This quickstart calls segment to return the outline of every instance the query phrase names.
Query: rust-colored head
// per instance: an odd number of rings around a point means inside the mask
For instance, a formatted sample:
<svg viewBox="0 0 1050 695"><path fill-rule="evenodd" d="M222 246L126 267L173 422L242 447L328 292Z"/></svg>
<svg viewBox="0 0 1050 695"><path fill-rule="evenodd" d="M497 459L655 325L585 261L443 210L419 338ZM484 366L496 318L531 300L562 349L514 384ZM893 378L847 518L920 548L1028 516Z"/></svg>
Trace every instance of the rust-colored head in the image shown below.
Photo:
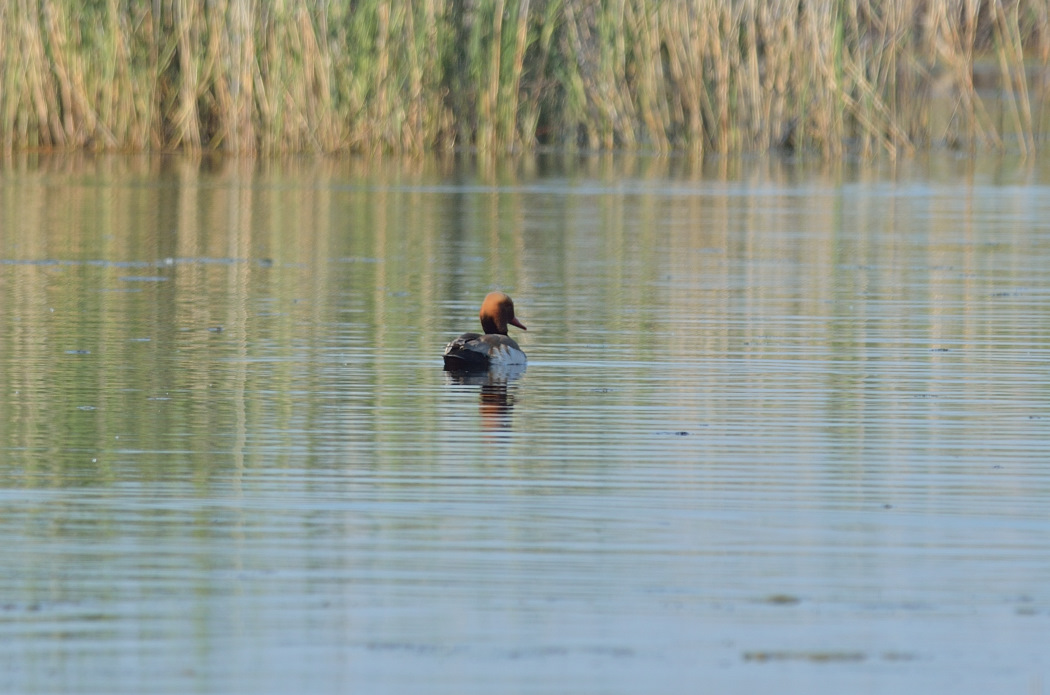
<svg viewBox="0 0 1050 695"><path fill-rule="evenodd" d="M479 314L483 330L487 334L496 334L507 335L508 325L513 325L524 330L528 329L515 317L513 302L509 296L502 292L490 292L484 299Z"/></svg>

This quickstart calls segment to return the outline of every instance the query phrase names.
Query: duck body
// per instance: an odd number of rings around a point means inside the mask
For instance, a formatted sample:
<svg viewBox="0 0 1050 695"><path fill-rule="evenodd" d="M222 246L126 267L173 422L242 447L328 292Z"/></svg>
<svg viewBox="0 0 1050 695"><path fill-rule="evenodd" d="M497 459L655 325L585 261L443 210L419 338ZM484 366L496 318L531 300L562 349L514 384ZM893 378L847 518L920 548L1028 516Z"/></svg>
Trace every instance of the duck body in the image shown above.
<svg viewBox="0 0 1050 695"><path fill-rule="evenodd" d="M524 365L527 357L517 343L507 335L507 328L510 324L527 331L525 326L515 317L513 303L509 296L501 292L493 292L486 296L479 315L484 333L467 332L452 341L445 347L443 358L445 371L483 371L495 366Z"/></svg>
<svg viewBox="0 0 1050 695"><path fill-rule="evenodd" d="M469 332L461 335L446 346L444 354L444 365L447 370L465 371L484 370L492 366L505 365L520 365L526 363L526 356L517 343L507 336L496 334L482 334Z"/></svg>

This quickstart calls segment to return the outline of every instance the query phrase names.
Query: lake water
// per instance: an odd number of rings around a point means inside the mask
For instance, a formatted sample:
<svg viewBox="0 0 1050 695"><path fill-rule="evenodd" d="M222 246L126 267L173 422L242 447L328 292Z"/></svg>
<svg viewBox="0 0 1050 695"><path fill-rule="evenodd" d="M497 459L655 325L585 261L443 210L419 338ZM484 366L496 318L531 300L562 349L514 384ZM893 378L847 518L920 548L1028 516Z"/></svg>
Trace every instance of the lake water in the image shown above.
<svg viewBox="0 0 1050 695"><path fill-rule="evenodd" d="M0 575L0 691L15 693L675 693L1048 692L1050 673L1050 165L941 156L897 164L816 166L775 159L721 161L700 167L675 159L541 157L501 163L289 160L271 163L155 157L26 157L0 164L0 531L5 547ZM525 371L461 378L442 371L443 343L477 326L478 303L496 287L511 294L527 332L510 329L530 358Z"/></svg>

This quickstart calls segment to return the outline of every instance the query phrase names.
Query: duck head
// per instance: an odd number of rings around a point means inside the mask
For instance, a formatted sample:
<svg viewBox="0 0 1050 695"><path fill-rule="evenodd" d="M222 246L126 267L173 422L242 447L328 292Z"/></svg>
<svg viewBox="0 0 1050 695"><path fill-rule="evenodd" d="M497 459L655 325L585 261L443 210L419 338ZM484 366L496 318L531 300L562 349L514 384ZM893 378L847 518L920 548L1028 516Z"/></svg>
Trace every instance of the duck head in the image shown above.
<svg viewBox="0 0 1050 695"><path fill-rule="evenodd" d="M527 330L525 325L520 322L515 316L513 302L507 294L498 291L489 293L484 300L479 314L483 330L487 334L496 334L507 335L508 325L513 325L523 330Z"/></svg>

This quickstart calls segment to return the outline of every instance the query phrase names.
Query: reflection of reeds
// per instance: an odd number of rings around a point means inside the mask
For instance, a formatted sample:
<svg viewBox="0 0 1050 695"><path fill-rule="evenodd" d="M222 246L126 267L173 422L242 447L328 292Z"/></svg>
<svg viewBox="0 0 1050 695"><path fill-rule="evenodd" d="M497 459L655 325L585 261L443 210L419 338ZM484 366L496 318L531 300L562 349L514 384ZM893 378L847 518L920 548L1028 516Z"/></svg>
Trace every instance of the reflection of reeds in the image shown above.
<svg viewBox="0 0 1050 695"><path fill-rule="evenodd" d="M832 155L847 149L894 154L933 144L1000 147L1009 135L1027 152L1047 126L1044 78L1028 82L1028 72L1043 75L1050 69L1048 14L1044 0L981 3L977 0L706 0L666 3L649 0L424 0L414 3L368 0L352 3L314 3L307 0L155 0L150 3L20 0L0 4L0 143L6 151L16 147L167 148L281 151L421 151L458 145L499 152L545 144L575 147L734 152L798 146ZM988 90L978 91L974 67L984 66Z"/></svg>

